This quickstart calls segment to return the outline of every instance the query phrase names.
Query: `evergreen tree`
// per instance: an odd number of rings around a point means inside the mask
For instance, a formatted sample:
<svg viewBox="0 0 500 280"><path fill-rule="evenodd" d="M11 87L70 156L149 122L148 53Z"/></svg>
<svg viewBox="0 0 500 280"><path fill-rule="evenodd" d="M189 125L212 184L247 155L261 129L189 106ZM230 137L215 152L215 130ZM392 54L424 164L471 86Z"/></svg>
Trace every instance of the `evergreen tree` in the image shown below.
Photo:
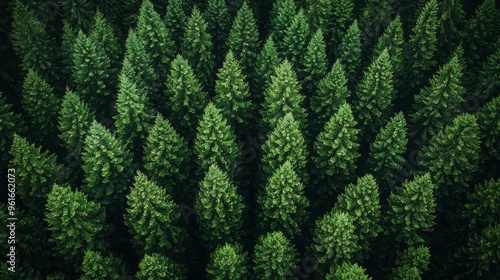
<svg viewBox="0 0 500 280"><path fill-rule="evenodd" d="M395 98L394 82L393 77L393 70L387 50L385 48L380 55L374 60L365 72L364 76L355 92L355 98L353 98L353 107L356 115L361 125L361 133L364 135L372 135L378 131L381 127L387 123L392 112L392 103Z"/></svg>
<svg viewBox="0 0 500 280"><path fill-rule="evenodd" d="M288 113L292 113L295 118L300 124L300 128L304 133L306 124L307 112L302 106L304 96L300 94L302 88L298 82L296 74L292 69L292 64L287 60L286 60L274 69L274 73L271 77L271 82L264 93L264 100L261 111L261 127L275 127L281 118Z"/></svg>
<svg viewBox="0 0 500 280"><path fill-rule="evenodd" d="M307 150L304 138L299 128L299 124L295 119L291 113L287 113L284 117L279 120L276 126L262 146L263 155L260 166L261 174L261 178L263 182L267 182L268 178L270 178L278 168L288 161L300 178L300 182L306 185L309 180L309 176L305 168L307 164L308 151Z"/></svg>
<svg viewBox="0 0 500 280"><path fill-rule="evenodd" d="M353 117L350 105L345 102L334 115L330 119L326 124L323 131L319 134L314 143L314 150L315 154L312 158L315 165L318 178L325 178L329 179L328 183L320 185L320 192L326 192L331 194L343 184L350 181L353 176L356 169L356 162L360 155L358 151L359 143L358 133L359 129L355 128L356 122Z"/></svg>
<svg viewBox="0 0 500 280"><path fill-rule="evenodd" d="M209 34L211 34L212 39L214 48L215 62L216 68L220 68L222 64L224 58L228 50L227 41L231 25L231 16L227 7L225 0L208 0L207 7L203 14L203 16L207 24L207 30Z"/></svg>
<svg viewBox="0 0 500 280"><path fill-rule="evenodd" d="M204 172L213 164L217 164L220 169L229 174L233 180L239 174L242 155L238 146L236 136L232 128L223 116L222 111L211 103L209 103L206 108L197 128L197 134L194 143L194 150L197 155L200 173Z"/></svg>
<svg viewBox="0 0 500 280"><path fill-rule="evenodd" d="M167 77L165 94L169 99L170 108L166 111L171 112L171 117L172 123L177 124L176 129L185 137L194 135L195 133L194 129L197 125L199 121L201 113L208 103L208 98L207 93L203 91L201 86L198 80L195 76L192 69L187 60L186 60L180 55L177 56L172 63L170 75Z"/></svg>
<svg viewBox="0 0 500 280"><path fill-rule="evenodd" d="M365 49L371 47L377 37L382 33L382 29L388 26L392 18L393 9L394 1L386 0L367 0L361 12L359 23L360 28L362 35L363 45Z"/></svg>
<svg viewBox="0 0 500 280"><path fill-rule="evenodd" d="M485 154L490 158L500 160L500 96L497 96L490 101L484 105L476 112L476 116L479 124L481 133L482 141L484 148Z"/></svg>
<svg viewBox="0 0 500 280"><path fill-rule="evenodd" d="M293 276L293 269L296 262L297 255L297 251L293 245L281 231L274 231L260 236L255 246L253 262L254 262L253 270L256 278L264 280L271 279L284 279Z"/></svg>
<svg viewBox="0 0 500 280"><path fill-rule="evenodd" d="M357 20L355 20L349 27L346 32L343 36L340 44L335 52L335 58L339 60L345 67L345 72L352 90L352 85L357 81L360 69L361 63L361 33L358 26Z"/></svg>
<svg viewBox="0 0 500 280"><path fill-rule="evenodd" d="M183 280L187 279L185 269L179 264L175 261L169 258L157 253L151 254L146 254L142 259L139 264L139 269L136 276L139 280L162 279Z"/></svg>
<svg viewBox="0 0 500 280"><path fill-rule="evenodd" d="M407 280L422 280L420 273L416 267L402 266L401 267L397 267L393 269L391 277L388 279L394 280L398 280L402 279Z"/></svg>
<svg viewBox="0 0 500 280"><path fill-rule="evenodd" d="M393 279L402 279L396 277L401 275L401 272L405 271L412 270L411 268L416 268L420 275L427 271L430 261L431 255L428 247L420 245L421 246L414 246L410 247L399 253L395 263L395 267L393 270Z"/></svg>
<svg viewBox="0 0 500 280"><path fill-rule="evenodd" d="M52 236L49 241L54 243L57 254L67 261L68 264L73 264L79 266L82 262L86 250L102 250L108 247L103 241L107 231L107 227L104 222L106 216L105 209L98 203L88 200L87 195L78 190L72 191L71 186L61 186L54 184L51 191L47 196L47 203L45 207L45 220L48 224L48 228L51 232Z"/></svg>
<svg viewBox="0 0 500 280"><path fill-rule="evenodd" d="M389 208L387 214L387 220L390 224L386 229L386 233L391 233L395 234L395 240L406 244L410 246L421 244L424 242L423 233L432 231L434 224L434 213L436 206L434 195L436 187L432 181L428 172L423 175L416 176L412 181L405 181L401 186L396 187L395 191L391 193L388 199Z"/></svg>
<svg viewBox="0 0 500 280"><path fill-rule="evenodd" d="M82 264L81 269L83 273L80 279L82 280L105 279L115 279L117 280L121 278L116 271L116 261L111 258L107 257L103 257L101 253L97 251L90 250L86 250L84 254L83 260Z"/></svg>
<svg viewBox="0 0 500 280"><path fill-rule="evenodd" d="M463 216L468 222L470 229L485 228L487 225L492 224L499 220L500 216L500 210L497 206L500 201L500 193L497 191L500 186L500 179L490 179L476 185L475 186L472 192L467 192L467 200L464 207Z"/></svg>
<svg viewBox="0 0 500 280"><path fill-rule="evenodd" d="M353 279L360 280L371 280L372 278L367 275L364 268L355 263L353 264L345 262L340 265L336 266L335 265L330 268L330 272L326 276L325 280L349 280Z"/></svg>
<svg viewBox="0 0 500 280"><path fill-rule="evenodd" d="M144 149L143 165L149 178L176 198L181 197L188 192L190 172L190 166L191 152L188 148L188 146L183 137L176 132L168 120L163 118L160 114L157 114L154 125L150 129Z"/></svg>
<svg viewBox="0 0 500 280"><path fill-rule="evenodd" d="M343 193L337 197L337 200L333 208L335 212L345 212L351 216L355 227L355 233L358 238L361 251L361 257L365 256L369 251L369 243L375 239L382 230L380 225L381 207L379 199L379 192L377 183L371 174L358 178L356 185L350 184L346 187Z"/></svg>
<svg viewBox="0 0 500 280"><path fill-rule="evenodd" d="M399 112L381 129L370 146L370 151L367 163L370 171L378 178L381 184L384 180L387 185L391 186L395 183L394 179L397 172L401 170L401 167L404 161L404 155L406 151L406 147L408 142L406 121L402 112Z"/></svg>
<svg viewBox="0 0 500 280"><path fill-rule="evenodd" d="M50 143L51 137L55 134L57 129L56 125L57 113L59 109L60 101L54 92L54 88L50 85L37 73L31 70L29 70L23 82L22 95L22 105L28 117L30 127L34 130L35 135L44 143Z"/></svg>
<svg viewBox="0 0 500 280"><path fill-rule="evenodd" d="M68 22L73 30L81 30L86 33L89 31L92 25L93 14L95 9L95 2L88 0L63 0L59 2L60 6L61 4L62 18Z"/></svg>
<svg viewBox="0 0 500 280"><path fill-rule="evenodd" d="M166 192L166 190L156 185L155 181L151 181L143 174L139 170L134 178L134 183L127 197L127 211L124 215L125 223L132 235L132 241L139 253L146 254L168 252L174 257L177 254L182 253L182 245L185 234L186 234L180 226L180 222L181 216L177 206L174 202L172 196Z"/></svg>
<svg viewBox="0 0 500 280"><path fill-rule="evenodd" d="M320 80L325 76L327 69L327 64L326 47L324 41L323 33L321 29L318 29L314 34L311 39L307 47L307 51L304 56L303 61L301 61L301 67L299 70L299 75L302 79L303 88L305 95L309 97L314 94L317 89L317 85Z"/></svg>
<svg viewBox="0 0 500 280"><path fill-rule="evenodd" d="M226 243L217 247L210 255L210 261L206 268L209 280L221 280L225 279L230 280L241 280L248 279L249 275L248 270L248 253L243 250L242 246L236 243Z"/></svg>
<svg viewBox="0 0 500 280"><path fill-rule="evenodd" d="M85 183L81 188L93 199L107 208L111 212L116 209L121 209L125 201L125 192L133 176L132 156L121 141L117 140L113 134L100 124L93 120L85 140L84 150L82 154L83 165L82 166L85 176Z"/></svg>
<svg viewBox="0 0 500 280"><path fill-rule="evenodd" d="M442 53L447 54L453 51L461 42L463 38L465 25L466 23L465 18L466 14L462 6L461 1L453 0L446 0L438 2L438 26L437 30L438 50Z"/></svg>
<svg viewBox="0 0 500 280"><path fill-rule="evenodd" d="M0 91L0 153L0 167L3 171L5 166L3 165L7 163L8 157L8 150L12 143L15 133L19 133L23 130L24 124L21 118L21 115L12 112L12 105L7 103L6 99L3 95L3 92Z"/></svg>
<svg viewBox="0 0 500 280"><path fill-rule="evenodd" d="M478 279L491 279L496 277L500 272L497 264L500 262L500 225L496 222L489 225L481 231L481 233L470 236L466 246L463 248L463 252L467 255L466 263L465 263L469 276Z"/></svg>
<svg viewBox="0 0 500 280"><path fill-rule="evenodd" d="M432 175L433 182L440 186L440 194L448 195L461 193L468 184L474 174L478 170L480 146L480 132L475 115L464 114L455 118L452 124L448 125L431 139L428 146L424 146L418 158L419 164ZM446 155L445 159L442 155Z"/></svg>
<svg viewBox="0 0 500 280"><path fill-rule="evenodd" d="M73 63L73 56L75 43L78 33L72 29L67 21L63 21L62 33L61 37L60 58L62 63L62 67L61 71L64 75L64 78L68 79L67 84L69 86L74 86L73 82L70 78L72 74L74 68Z"/></svg>
<svg viewBox="0 0 500 280"><path fill-rule="evenodd" d="M214 105L218 108L220 108L223 115L233 127L235 127L240 134L244 131L248 129L249 121L252 117L252 104L250 98L249 86L242 73L239 63L234 56L231 50L229 50L222 68L221 68L217 74L218 79L217 79L215 87L216 96L214 98Z"/></svg>
<svg viewBox="0 0 500 280"><path fill-rule="evenodd" d="M258 55L257 58L255 73L256 94L254 94L254 104L261 104L263 101L263 93L268 87L271 81L271 77L274 72L273 72L280 63L280 61L276 47L273 37L269 36L266 41L262 49Z"/></svg>
<svg viewBox="0 0 500 280"><path fill-rule="evenodd" d="M277 169L270 178L262 190L257 198L257 202L260 208L259 219L260 217L260 227L264 232L273 231L279 231L285 234L288 238L293 239L302 235L301 231L301 227L306 221L308 216L307 209L309 202L305 196L304 189L304 185L288 160Z"/></svg>
<svg viewBox="0 0 500 280"><path fill-rule="evenodd" d="M479 93L492 94L495 88L498 88L500 85L500 38L494 43L498 46L495 52L488 56L487 61L483 65L483 69L479 73L480 86L483 91Z"/></svg>
<svg viewBox="0 0 500 280"><path fill-rule="evenodd" d="M311 35L311 31L303 10L301 9L295 16L292 21L290 25L286 30L283 40L283 47L284 47L282 51L284 55L291 63L294 69L299 70L304 60L304 56L307 51L307 46Z"/></svg>
<svg viewBox="0 0 500 280"><path fill-rule="evenodd" d="M172 50L173 53L179 53L181 50L181 39L184 38L184 32L188 19L184 7L186 1L180 0L169 0L168 3L164 20L165 25L168 31L171 35L174 40L175 44Z"/></svg>
<svg viewBox="0 0 500 280"><path fill-rule="evenodd" d="M424 88L415 96L414 113L410 115L414 127L412 132L416 135L422 135L423 138L430 138L445 127L446 122L450 122L459 112L458 106L464 101L465 89L462 85L462 68L456 55L436 73L430 81L430 86Z"/></svg>
<svg viewBox="0 0 500 280"><path fill-rule="evenodd" d="M284 40L287 30L290 26L297 12L295 0L275 0L273 4L269 19L269 34L274 40L277 49L280 53L284 51L286 47Z"/></svg>
<svg viewBox="0 0 500 280"><path fill-rule="evenodd" d="M182 46L182 56L187 60L206 91L211 91L213 87L215 64L213 52L212 36L207 29L208 27L207 23L203 18L200 11L195 6L185 28Z"/></svg>
<svg viewBox="0 0 500 280"><path fill-rule="evenodd" d="M29 143L26 139L14 133L10 152L12 159L8 167L15 170L16 188L16 193L22 197L22 203L26 206L28 211L36 216L40 216L39 209L43 208L46 202L47 196L51 189L53 184L58 183L64 183L68 179L68 175L61 164L56 163L56 155L51 154L47 151L42 152L41 147L37 147L33 144Z"/></svg>

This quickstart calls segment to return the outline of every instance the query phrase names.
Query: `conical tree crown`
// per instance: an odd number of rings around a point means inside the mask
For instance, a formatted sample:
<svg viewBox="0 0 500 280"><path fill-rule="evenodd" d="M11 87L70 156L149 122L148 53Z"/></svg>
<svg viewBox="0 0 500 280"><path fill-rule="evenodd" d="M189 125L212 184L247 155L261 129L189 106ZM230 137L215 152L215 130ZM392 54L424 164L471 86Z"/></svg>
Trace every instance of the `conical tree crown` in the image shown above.
<svg viewBox="0 0 500 280"><path fill-rule="evenodd" d="M309 41L311 34L310 28L306 18L302 9L296 14L290 25L286 30L285 35L283 39L283 45L284 47L283 52L285 56L291 63L294 69L298 70L303 62L305 54L307 50L307 45Z"/></svg>
<svg viewBox="0 0 500 280"><path fill-rule="evenodd" d="M185 1L181 0L169 0L166 10L166 13L164 17L164 21L166 28L171 35L174 40L175 44L172 50L175 53L179 53L181 49L182 41L181 39L184 38L184 33L188 18L184 9Z"/></svg>
<svg viewBox="0 0 500 280"><path fill-rule="evenodd" d="M248 261L249 257L247 252L244 251L241 245L233 243L227 243L218 247L210 256L210 261L206 269L208 275L208 279L217 279L240 280L246 279L249 277L248 268Z"/></svg>
<svg viewBox="0 0 500 280"><path fill-rule="evenodd" d="M277 50L282 53L286 49L286 45L284 43L284 39L287 30L290 26L297 11L297 7L294 0L278 0L273 2L272 9L270 13L269 24L270 31L269 33L275 41Z"/></svg>
<svg viewBox="0 0 500 280"><path fill-rule="evenodd" d="M361 64L361 34L360 30L358 26L357 20L355 20L349 27L346 32L343 36L340 44L335 52L335 58L340 60L340 61L345 67L346 75L350 84L355 84L359 75L360 68Z"/></svg>
<svg viewBox="0 0 500 280"><path fill-rule="evenodd" d="M281 279L287 277L291 277L293 274L293 270L296 260L297 252L293 244L286 237L281 231L274 231L260 236L255 247L254 252L255 256L253 260L254 263L253 270L258 279Z"/></svg>
<svg viewBox="0 0 500 280"><path fill-rule="evenodd" d="M344 261L341 265L335 266L335 265L330 268L330 272L327 275L325 279L328 280L348 280L352 279L363 280L371 280L372 278L366 274L365 269L356 263L352 264Z"/></svg>
<svg viewBox="0 0 500 280"><path fill-rule="evenodd" d="M275 68L280 64L280 60L278 54L276 46L275 41L273 37L269 36L260 52L257 57L256 67L255 72L255 78L256 88L258 93L255 99L257 104L262 104L262 93L266 90L269 85L271 81L271 77Z"/></svg>
<svg viewBox="0 0 500 280"><path fill-rule="evenodd" d="M142 259L139 264L138 268L137 277L139 280L158 279L186 280L186 273L185 268L173 260L158 253L154 253L152 254L146 254Z"/></svg>
<svg viewBox="0 0 500 280"><path fill-rule="evenodd" d="M311 39L307 47L307 50L301 63L301 67L299 71L303 85L304 92L308 96L310 96L316 91L318 82L325 76L327 69L327 65L326 46L325 46L323 33L321 29L318 29L314 34Z"/></svg>
<svg viewBox="0 0 500 280"><path fill-rule="evenodd" d="M228 49L227 42L228 37L231 26L231 17L227 6L225 0L208 0L207 9L203 12L203 16L207 24L207 30L211 35L213 39L214 52L216 64L217 68L221 66L225 55Z"/></svg>

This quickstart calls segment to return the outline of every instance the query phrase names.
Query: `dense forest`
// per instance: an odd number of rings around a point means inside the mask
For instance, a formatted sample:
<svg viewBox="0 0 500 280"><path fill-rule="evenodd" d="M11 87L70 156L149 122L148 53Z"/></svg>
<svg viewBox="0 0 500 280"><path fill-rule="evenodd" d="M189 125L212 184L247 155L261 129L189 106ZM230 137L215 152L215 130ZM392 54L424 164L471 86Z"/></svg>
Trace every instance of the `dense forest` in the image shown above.
<svg viewBox="0 0 500 280"><path fill-rule="evenodd" d="M216 0L48 0L44 1L12 0L0 2L0 168L2 172L1 218L4 222L0 279L228 279L298 279L500 279L500 6L493 0L470 1L450 0L276 0L272 1Z"/></svg>

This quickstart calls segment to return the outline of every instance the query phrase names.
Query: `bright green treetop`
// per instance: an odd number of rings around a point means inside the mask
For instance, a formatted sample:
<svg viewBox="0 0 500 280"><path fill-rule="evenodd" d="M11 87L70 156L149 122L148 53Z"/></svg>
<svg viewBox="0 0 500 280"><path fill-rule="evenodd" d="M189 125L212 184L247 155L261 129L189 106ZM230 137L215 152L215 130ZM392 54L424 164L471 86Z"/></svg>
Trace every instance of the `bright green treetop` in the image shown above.
<svg viewBox="0 0 500 280"><path fill-rule="evenodd" d="M175 261L169 258L157 253L151 254L146 254L142 259L139 264L138 271L136 275L137 279L141 280L160 279L185 280L186 278L187 280L185 268L179 264Z"/></svg>
<svg viewBox="0 0 500 280"><path fill-rule="evenodd" d="M298 253L295 247L283 233L279 231L273 231L259 237L254 250L255 255L253 259L254 264L253 268L254 274L258 279L267 280L287 279L293 275L293 271Z"/></svg>
<svg viewBox="0 0 500 280"><path fill-rule="evenodd" d="M499 160L500 158L500 96L497 96L487 103L480 108L476 113L478 123L480 127L481 135L486 154L491 158Z"/></svg>
<svg viewBox="0 0 500 280"><path fill-rule="evenodd" d="M248 265L249 257L247 252L243 251L242 246L236 243L225 243L225 244L217 247L210 255L210 261L206 268L207 274L209 280L244 280L249 278Z"/></svg>
<svg viewBox="0 0 500 280"><path fill-rule="evenodd" d="M271 77L276 67L280 64L280 60L274 39L270 35L267 39L265 43L257 57L256 67L255 72L255 80L257 92L256 97L254 99L256 104L262 104L263 93L267 88L271 81Z"/></svg>
<svg viewBox="0 0 500 280"><path fill-rule="evenodd" d="M101 256L103 255L100 252L91 250L86 250L84 254L82 265L81 264L82 276L79 278L82 280L107 279L111 279L116 280L121 279L117 271L116 262L113 258Z"/></svg>
<svg viewBox="0 0 500 280"><path fill-rule="evenodd" d="M320 80L325 76L327 69L327 65L328 63L326 53L326 47L322 30L318 29L313 35L307 47L307 50L300 64L301 64L298 73L301 78L303 86L304 94L307 96L312 96L317 89L317 85Z"/></svg>
<svg viewBox="0 0 500 280"><path fill-rule="evenodd" d="M335 54L335 58L339 60L345 67L345 71L350 85L354 85L358 80L359 73L361 65L361 34L360 30L358 26L357 20L354 20L342 37L340 45L336 49Z"/></svg>
<svg viewBox="0 0 500 280"><path fill-rule="evenodd" d="M283 45L284 49L282 50L284 55L291 63L296 72L299 70L303 61L306 53L309 40L310 40L311 32L310 28L303 10L301 8L293 19L290 25L286 30L285 35L283 39Z"/></svg>

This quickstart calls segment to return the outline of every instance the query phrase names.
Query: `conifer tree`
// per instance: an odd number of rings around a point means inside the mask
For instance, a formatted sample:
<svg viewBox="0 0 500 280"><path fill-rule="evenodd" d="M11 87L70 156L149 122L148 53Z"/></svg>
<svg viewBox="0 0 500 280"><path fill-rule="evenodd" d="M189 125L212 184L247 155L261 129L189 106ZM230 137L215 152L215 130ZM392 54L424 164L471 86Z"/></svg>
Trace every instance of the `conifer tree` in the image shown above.
<svg viewBox="0 0 500 280"><path fill-rule="evenodd" d="M466 246L462 249L466 256L466 263L465 263L469 276L478 279L491 279L496 277L500 272L497 264L500 262L500 225L497 221L484 228L480 233L470 236Z"/></svg>
<svg viewBox="0 0 500 280"><path fill-rule="evenodd" d="M269 36L266 41L262 49L257 57L255 72L255 82L256 94L254 94L254 104L261 104L263 101L263 93L267 88L271 81L271 77L274 72L276 68L280 63L280 58L279 58L276 46L275 41L273 37Z"/></svg>
<svg viewBox="0 0 500 280"><path fill-rule="evenodd" d="M446 0L438 2L438 26L437 30L438 48L439 52L447 54L453 51L461 42L463 38L466 21L465 19L466 15L465 11L463 9L461 1L453 0Z"/></svg>
<svg viewBox="0 0 500 280"><path fill-rule="evenodd" d="M371 47L377 37L382 33L382 29L389 25L392 18L393 8L394 2L389 0L367 0L361 12L359 23L360 28L362 35L363 44L364 48Z"/></svg>
<svg viewBox="0 0 500 280"><path fill-rule="evenodd" d="M306 221L308 216L307 209L309 202L305 196L304 189L304 185L288 160L275 171L261 191L257 198L257 202L260 208L259 219L260 217L260 227L264 232L275 231L279 231L289 238L292 239L302 235L301 231L301 227Z"/></svg>
<svg viewBox="0 0 500 280"><path fill-rule="evenodd" d="M422 245L418 246L413 246L409 247L402 252L398 252L398 256L395 263L395 267L393 271L392 279L402 279L396 277L400 277L402 272L410 270L411 271L413 267L418 271L420 276L430 268L428 268L430 261L431 255L428 247Z"/></svg>
<svg viewBox="0 0 500 280"><path fill-rule="evenodd" d="M476 113L477 120L480 127L481 135L485 153L489 158L496 159L500 159L500 96L497 96L487 103L480 108Z"/></svg>
<svg viewBox="0 0 500 280"><path fill-rule="evenodd" d="M434 213L436 206L434 195L437 186L432 182L428 172L423 175L416 175L412 181L407 180L401 186L396 187L395 191L391 193L388 199L389 208L387 214L387 220L390 224L386 229L386 233L391 233L395 234L395 240L406 244L409 246L423 244L424 241L423 236L424 232L428 232L433 231L434 221Z"/></svg>
<svg viewBox="0 0 500 280"><path fill-rule="evenodd" d="M431 139L428 146L424 146L419 155L418 161L425 171L429 172L433 181L439 186L439 194L451 195L463 192L474 174L478 170L480 146L480 132L475 115L463 114L454 119L452 124L448 125ZM446 155L445 159L442 155Z"/></svg>
<svg viewBox="0 0 500 280"><path fill-rule="evenodd" d="M265 142L262 147L263 154L260 166L261 174L261 178L265 183L271 175L288 160L293 169L299 176L303 184L308 184L309 176L305 169L307 162L308 153L305 141L299 127L299 123L295 119L291 113L287 113L284 117L279 120L278 123Z"/></svg>
<svg viewBox="0 0 500 280"><path fill-rule="evenodd" d="M296 4L294 0L278 0L273 2L272 11L271 9L269 20L269 33L275 42L276 48L280 53L286 49L286 45L284 43L284 39L287 30L290 26L297 12L297 8Z"/></svg>
<svg viewBox="0 0 500 280"><path fill-rule="evenodd" d="M487 225L492 224L499 220L500 216L500 210L497 206L500 201L500 193L497 191L500 186L500 179L489 179L491 180L486 180L482 183L475 185L473 190L467 193L467 198L462 215L468 222L470 229L485 228Z"/></svg>
<svg viewBox="0 0 500 280"><path fill-rule="evenodd" d="M315 165L316 175L320 178L325 178L330 179L326 186L323 184L320 188L320 192L332 193L344 183L349 182L353 176L356 169L356 162L360 155L358 151L359 143L359 136L358 138L359 129L355 128L356 122L353 117L350 105L345 102L334 115L330 119L326 124L323 131L319 134L314 143L314 155L312 159Z"/></svg>
<svg viewBox="0 0 500 280"><path fill-rule="evenodd" d="M89 31L92 25L93 15L95 8L95 2L88 0L82 0L78 1L74 0L63 0L59 2L61 6L62 16L63 20L66 20L74 30L81 30L86 33Z"/></svg>
<svg viewBox="0 0 500 280"><path fill-rule="evenodd" d="M355 96L353 99L353 108L357 117L361 125L361 133L364 135L372 135L378 131L381 127L387 123L392 112L392 103L395 98L394 82L393 77L393 70L387 50L385 48L380 55L374 60L365 72L364 76L355 92Z"/></svg>
<svg viewBox="0 0 500 280"><path fill-rule="evenodd" d="M165 189L160 187L154 182L149 180L142 172L138 171L134 179L134 183L127 197L127 207L124 216L126 225L132 235L132 242L138 252L145 254L168 252L174 257L177 254L182 253L182 245L185 234L186 234L180 226L180 222L181 216L177 205L175 204L171 195L167 193Z"/></svg>
<svg viewBox="0 0 500 280"><path fill-rule="evenodd" d="M491 94L494 90L500 86L500 38L494 43L498 46L496 51L487 57L487 61L483 64L483 68L479 72L479 78L481 87L484 93Z"/></svg>
<svg viewBox="0 0 500 280"><path fill-rule="evenodd" d="M330 272L326 276L325 280L348 280L352 279L363 280L371 280L372 278L367 275L364 268L360 266L356 263L352 264L347 262L344 262L338 266L334 265L330 268Z"/></svg>
<svg viewBox="0 0 500 280"><path fill-rule="evenodd" d="M360 30L358 26L357 20L355 20L349 27L343 36L340 44L335 52L335 58L339 60L345 67L345 72L349 82L351 89L357 80L359 74L361 63L361 34Z"/></svg>
<svg viewBox="0 0 500 280"><path fill-rule="evenodd" d="M70 78L74 67L73 64L73 52L74 54L73 48L75 44L76 39L78 35L78 32L72 29L67 21L63 21L62 26L61 44L60 51L60 58L63 65L61 71L66 79L68 79L67 84L69 86L74 86L73 82Z"/></svg>
<svg viewBox="0 0 500 280"><path fill-rule="evenodd" d="M248 262L249 258L247 252L243 251L243 247L239 244L235 243L226 243L217 247L210 255L210 261L206 268L207 274L209 280L221 280L225 279L230 280L241 280L248 279L249 275L248 270Z"/></svg>
<svg viewBox="0 0 500 280"><path fill-rule="evenodd" d="M327 69L327 63L326 48L323 33L321 29L318 29L314 34L311 39L307 47L307 50L305 54L299 70L299 75L301 78L305 95L309 97L314 94L317 89L317 85L320 80L325 76Z"/></svg>
<svg viewBox="0 0 500 280"><path fill-rule="evenodd" d="M243 198L238 192L237 188L226 173L219 168L216 164L212 164L208 169L203 180L200 184L200 189L196 199L195 208L197 215L199 228L203 239L209 248L213 248L217 245L237 241L240 237L243 223L242 214L245 207L243 203Z"/></svg>
<svg viewBox="0 0 500 280"><path fill-rule="evenodd" d="M173 128L168 120L163 118L161 114L157 114L154 124L149 131L144 148L143 165L149 178L176 198L181 197L188 192L188 183L190 175L190 166L191 152L188 148L187 142Z"/></svg>
<svg viewBox="0 0 500 280"><path fill-rule="evenodd" d="M180 0L169 0L166 10L166 13L164 17L164 22L166 27L168 31L171 35L174 40L175 45L171 52L175 53L179 53L181 50L181 39L184 38L184 32L188 19L184 7L186 1Z"/></svg>
<svg viewBox="0 0 500 280"><path fill-rule="evenodd" d="M182 56L187 60L206 91L211 91L213 87L215 64L213 52L212 36L207 29L208 27L207 23L203 18L200 11L195 6L185 28L182 46Z"/></svg>
<svg viewBox="0 0 500 280"><path fill-rule="evenodd" d="M83 162L82 167L85 175L84 184L82 188L92 199L106 207L111 212L116 209L121 209L125 201L125 195L124 193L129 185L133 175L132 156L121 141L116 139L114 135L103 126L94 120L89 129L88 134L85 139L84 150L82 154L82 158Z"/></svg>
<svg viewBox="0 0 500 280"><path fill-rule="evenodd" d="M67 261L68 264L80 265L84 256L85 250L104 250L108 247L103 241L107 231L108 226L104 223L106 216L105 209L98 203L89 200L86 194L78 190L73 191L70 186L61 186L54 184L51 191L47 196L47 203L45 207L45 220L48 224L48 228L52 235L49 241L54 243L57 254Z"/></svg>
<svg viewBox="0 0 500 280"><path fill-rule="evenodd" d="M24 124L21 118L21 115L12 112L12 105L6 102L6 98L3 96L3 92L0 91L0 155L0 168L4 168L4 162L6 165L8 158L8 150L12 143L13 139L15 133L19 133L23 130Z"/></svg>
<svg viewBox="0 0 500 280"><path fill-rule="evenodd" d="M228 50L227 41L231 25L231 16L227 7L225 0L208 0L207 9L203 12L203 16L207 24L207 30L211 35L214 48L215 62L216 68L221 68L223 60Z"/></svg>
<svg viewBox="0 0 500 280"><path fill-rule="evenodd" d="M157 253L151 254L146 254L142 259L139 264L138 271L136 275L137 279L141 280L158 279L162 279L183 280L187 279L185 269L179 264L175 261L169 258Z"/></svg>
<svg viewBox="0 0 500 280"><path fill-rule="evenodd" d="M311 35L311 31L309 25L302 9L300 9L293 19L290 25L286 30L283 40L283 52L284 56L290 61L295 71L299 70L304 60L304 56L307 51L307 46Z"/></svg>
<svg viewBox="0 0 500 280"><path fill-rule="evenodd" d="M121 278L116 271L116 260L109 257L104 257L100 252L91 250L86 250L84 254L83 260L81 268L82 272L81 280L106 279L113 279L117 280Z"/></svg>
<svg viewBox="0 0 500 280"><path fill-rule="evenodd" d="M302 131L305 131L307 112L302 106L304 96L300 93L302 88L298 82L296 74L292 69L292 64L287 60L286 60L274 69L274 73L271 77L271 82L264 93L264 103L262 104L261 115L261 127L275 127L281 118L288 113L292 113L296 120L300 123L300 127Z"/></svg>
<svg viewBox="0 0 500 280"><path fill-rule="evenodd" d="M184 59L181 55L177 55L171 65L171 71L169 76L167 77L165 94L169 101L170 106L166 111L171 112L170 120L176 125L176 129L185 137L194 135L195 131L194 128L197 127L201 114L208 102L208 98L207 93L203 91L200 84L187 60Z"/></svg>
<svg viewBox="0 0 500 280"><path fill-rule="evenodd" d="M268 279L284 279L293 276L293 269L296 262L297 254L295 247L283 233L279 231L273 231L259 237L256 246L255 244L253 263L254 263L253 270L257 279L267 280Z"/></svg>
<svg viewBox="0 0 500 280"><path fill-rule="evenodd" d="M413 125L412 134L420 135L424 138L430 138L445 127L446 123L451 121L459 112L458 106L464 101L465 90L461 82L463 74L462 69L456 54L449 62L440 68L438 72L434 75L430 81L430 86L424 88L415 96L414 113L410 115Z"/></svg>

